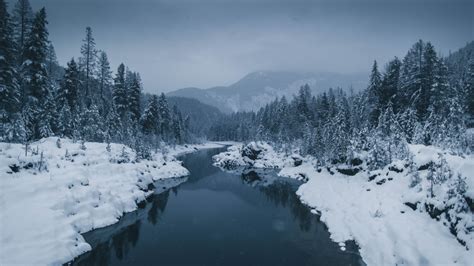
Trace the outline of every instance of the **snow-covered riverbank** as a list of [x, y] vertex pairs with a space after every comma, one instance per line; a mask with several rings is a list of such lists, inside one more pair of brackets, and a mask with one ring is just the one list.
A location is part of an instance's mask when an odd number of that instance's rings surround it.
[[[474, 254], [474, 229], [473, 213], [463, 196], [471, 200], [474, 195], [474, 160], [473, 156], [463, 157], [446, 154], [437, 148], [418, 145], [409, 146], [413, 157], [413, 161], [399, 161], [376, 171], [366, 171], [364, 161], [356, 162], [357, 166], [349, 165], [317, 168], [316, 159], [309, 157], [303, 158], [276, 152], [266, 143], [252, 143], [247, 146], [237, 145], [214, 157], [215, 164], [226, 168], [247, 167], [273, 167], [281, 168], [279, 175], [308, 181], [298, 188], [297, 193], [302, 201], [321, 215], [321, 219], [327, 226], [333, 240], [339, 243], [343, 250], [345, 241], [354, 240], [358, 243], [362, 258], [369, 265], [471, 265]], [[434, 197], [430, 197], [431, 185], [429, 178], [429, 164], [441, 164], [440, 160], [445, 160], [449, 169], [451, 177], [443, 183], [433, 185]], [[437, 210], [445, 210], [433, 219], [425, 208], [430, 204]], [[452, 229], [456, 232], [458, 240], [450, 231], [450, 223], [449, 219], [458, 219], [457, 225]], [[459, 175], [464, 181], [464, 191], [456, 191]], [[465, 246], [459, 242], [465, 242]], [[451, 197], [454, 192], [458, 193]]]
[[153, 180], [186, 176], [188, 172], [175, 157], [182, 154], [205, 148], [222, 147], [222, 144], [210, 143], [195, 145], [178, 146], [167, 149], [166, 155], [159, 153], [153, 155], [153, 161], [135, 160], [135, 152], [126, 146], [118, 144], [92, 143], [87, 142], [83, 145], [64, 138], [57, 144], [57, 138], [46, 138], [31, 144], [25, 156], [25, 145], [17, 144], [0, 143], [0, 265], [20, 264], [25, 265], [60, 265], [87, 251], [92, 247], [84, 241], [81, 233], [116, 223], [123, 214], [137, 209], [137, 204], [153, 192]]

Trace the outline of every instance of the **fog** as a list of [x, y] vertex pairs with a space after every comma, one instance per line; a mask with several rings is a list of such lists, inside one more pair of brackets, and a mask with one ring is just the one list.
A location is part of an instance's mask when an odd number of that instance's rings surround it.
[[[382, 65], [394, 56], [403, 57], [412, 44], [420, 38], [431, 42], [444, 55], [461, 47], [473, 38], [473, 1], [396, 1], [392, 0], [374, 1], [178, 1], [142, 0], [134, 1], [116, 0], [32, 0], [31, 4], [35, 10], [45, 5], [48, 14], [50, 37], [56, 49], [58, 59], [63, 66], [73, 56], [78, 57], [86, 26], [91, 26], [98, 48], [106, 51], [114, 68], [123, 61], [131, 70], [140, 72], [146, 92], [164, 92], [187, 86], [206, 87], [231, 84], [249, 72], [260, 70], [286, 70], [293, 71], [355, 73], [368, 71], [373, 60], [378, 60]], [[14, 1], [9, 0], [10, 8]]]

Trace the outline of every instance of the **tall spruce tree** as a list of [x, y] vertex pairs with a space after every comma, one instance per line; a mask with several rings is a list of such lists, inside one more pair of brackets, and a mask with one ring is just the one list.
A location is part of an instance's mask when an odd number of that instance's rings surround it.
[[4, 0], [0, 0], [0, 124], [0, 139], [7, 141], [23, 141], [25, 134], [22, 117], [20, 116], [21, 96], [20, 89], [17, 78], [17, 74], [15, 66], [15, 60], [13, 34], [12, 27], [9, 14], [8, 15], [6, 4]]
[[158, 135], [159, 133], [159, 108], [158, 97], [157, 95], [153, 95], [151, 99], [150, 99], [140, 120], [142, 128], [142, 131], [146, 134], [153, 134]]
[[423, 55], [421, 66], [421, 82], [420, 86], [416, 92], [414, 99], [413, 97], [412, 105], [416, 108], [419, 117], [422, 121], [427, 118], [429, 114], [428, 110], [430, 103], [430, 97], [433, 84], [434, 86], [438, 63], [438, 59], [436, 53], [432, 44], [429, 42], [424, 46]]
[[112, 83], [112, 73], [108, 59], [107, 54], [103, 51], [101, 51], [99, 56], [98, 63], [98, 74], [99, 92], [99, 96], [101, 101], [101, 105], [99, 107], [99, 111], [103, 114], [108, 112], [109, 108], [109, 103], [108, 98], [112, 95], [110, 90]]
[[[383, 76], [383, 78], [379, 95], [379, 107], [378, 105], [379, 110], [384, 110], [390, 100], [392, 100], [392, 105], [396, 99], [391, 99], [397, 94], [398, 86], [400, 75], [401, 61], [396, 57], [391, 61], [387, 65], [386, 71]], [[393, 106], [395, 113], [399, 110], [398, 106]]]
[[92, 102], [91, 96], [92, 98], [93, 96], [91, 92], [92, 81], [96, 68], [97, 57], [97, 53], [95, 41], [92, 35], [92, 30], [90, 27], [86, 27], [86, 36], [81, 47], [81, 57], [79, 60], [80, 67], [84, 75], [84, 83], [85, 103], [88, 108]]
[[127, 93], [125, 85], [125, 68], [124, 63], [120, 64], [117, 70], [116, 76], [114, 80], [114, 83], [113, 98], [117, 113], [122, 118], [120, 119], [124, 120], [126, 115], [127, 115], [128, 109], [127, 97]]
[[397, 102], [400, 107], [400, 109], [404, 109], [411, 105], [415, 97], [415, 93], [421, 89], [422, 83], [422, 73], [423, 51], [425, 46], [424, 41], [420, 40], [416, 43], [415, 43], [404, 58], [402, 64], [400, 76], [399, 89], [399, 93], [397, 93]]
[[60, 87], [57, 94], [57, 101], [60, 106], [67, 104], [70, 110], [74, 110], [75, 108], [79, 106], [80, 77], [80, 73], [77, 65], [73, 57], [67, 64], [67, 67]]
[[369, 85], [367, 89], [367, 99], [370, 125], [376, 126], [381, 111], [379, 108], [379, 104], [381, 92], [381, 75], [378, 69], [377, 61], [374, 61], [371, 72], [370, 76]]
[[170, 139], [171, 127], [172, 129], [171, 120], [171, 116], [167, 100], [164, 93], [161, 93], [161, 94], [158, 100], [158, 106], [160, 121], [160, 134], [165, 141], [167, 141]]
[[130, 86], [127, 90], [127, 96], [128, 107], [132, 121], [135, 123], [139, 121], [140, 117], [141, 108], [140, 104], [141, 90], [141, 84], [140, 77], [138, 73], [131, 73], [130, 82]]
[[31, 139], [36, 139], [49, 136], [52, 133], [49, 116], [45, 107], [48, 100], [50, 100], [50, 84], [46, 67], [46, 57], [48, 46], [48, 32], [46, 27], [47, 23], [46, 16], [46, 10], [43, 8], [36, 13], [33, 23], [32, 29], [29, 35], [24, 57], [25, 60], [22, 65], [23, 82], [27, 97], [25, 110], [27, 111], [28, 118], [26, 122], [32, 133]]
[[24, 60], [24, 53], [27, 47], [27, 40], [31, 30], [34, 16], [29, 0], [18, 0], [15, 5], [13, 11], [14, 32], [15, 34], [14, 39], [17, 46], [16, 53], [17, 51], [17, 60], [18, 66], [22, 64]]

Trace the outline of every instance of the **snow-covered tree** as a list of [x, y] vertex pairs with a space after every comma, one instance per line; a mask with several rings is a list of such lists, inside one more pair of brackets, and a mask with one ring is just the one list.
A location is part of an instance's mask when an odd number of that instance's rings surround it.
[[369, 109], [369, 121], [372, 126], [376, 126], [381, 110], [379, 110], [379, 104], [381, 92], [381, 87], [382, 83], [380, 71], [379, 73], [377, 63], [378, 62], [374, 61], [371, 72], [370, 76], [369, 85], [367, 89], [367, 101]]
[[125, 117], [128, 111], [127, 96], [127, 94], [125, 84], [125, 68], [124, 64], [120, 64], [117, 70], [116, 76], [114, 80], [114, 85], [113, 96], [114, 102], [116, 109], [117, 112], [122, 119]]
[[112, 73], [108, 59], [107, 54], [103, 51], [101, 51], [98, 60], [98, 72], [97, 77], [99, 85], [99, 95], [101, 103], [99, 110], [103, 114], [108, 112], [109, 106], [108, 106], [110, 101], [108, 101], [111, 95], [112, 77]]
[[140, 120], [142, 127], [143, 132], [146, 134], [155, 134], [155, 135], [159, 134], [159, 111], [158, 96], [155, 95], [154, 94], [148, 103], [142, 116]]
[[79, 104], [80, 79], [80, 75], [78, 67], [74, 59], [70, 59], [72, 60], [67, 63], [67, 67], [60, 87], [57, 94], [57, 101], [60, 106], [66, 104], [69, 106], [69, 110], [74, 110]]
[[12, 27], [6, 4], [4, 0], [0, 0], [0, 124], [0, 139], [6, 141], [21, 141], [24, 137], [24, 127], [19, 125], [23, 123], [20, 113], [21, 101], [21, 93], [17, 78], [17, 72], [15, 66], [15, 53]]
[[127, 96], [128, 107], [132, 121], [135, 123], [139, 121], [141, 109], [140, 103], [141, 89], [141, 82], [140, 77], [138, 73], [131, 73], [130, 82], [129, 86], [127, 89]]
[[104, 140], [103, 123], [99, 113], [98, 108], [94, 103], [87, 109], [83, 111], [81, 118], [81, 126], [83, 139], [96, 142], [100, 142]]
[[121, 133], [122, 129], [122, 121], [119, 115], [116, 110], [115, 105], [113, 102], [107, 114], [106, 121], [105, 129], [106, 127], [106, 137], [108, 140], [119, 141], [123, 141], [123, 137]]
[[14, 31], [15, 35], [14, 36], [14, 40], [17, 46], [16, 53], [17, 51], [17, 60], [19, 66], [24, 62], [24, 53], [27, 47], [27, 41], [30, 34], [31, 29], [34, 16], [29, 0], [18, 0], [15, 4], [13, 11], [13, 19]]
[[164, 94], [163, 92], [159, 97], [158, 102], [158, 106], [160, 122], [160, 134], [165, 140], [169, 140], [172, 127], [171, 114], [169, 108], [168, 103]]
[[28, 112], [28, 119], [26, 122], [32, 133], [32, 139], [49, 136], [52, 131], [49, 116], [45, 107], [47, 100], [51, 99], [50, 94], [50, 84], [46, 67], [46, 58], [48, 46], [48, 32], [46, 26], [47, 22], [46, 17], [46, 10], [43, 8], [36, 13], [31, 31], [29, 35], [27, 44], [24, 55], [25, 60], [22, 65], [23, 82], [27, 97], [26, 103]]
[[80, 68], [84, 75], [84, 83], [85, 103], [88, 107], [92, 102], [92, 92], [91, 94], [92, 79], [96, 71], [97, 61], [97, 50], [95, 46], [95, 41], [92, 35], [92, 30], [90, 27], [86, 27], [86, 36], [81, 47], [81, 57], [79, 58], [79, 62]]

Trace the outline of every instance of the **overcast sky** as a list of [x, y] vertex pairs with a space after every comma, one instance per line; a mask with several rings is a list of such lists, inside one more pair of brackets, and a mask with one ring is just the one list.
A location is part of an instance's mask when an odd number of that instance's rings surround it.
[[[394, 56], [402, 57], [417, 39], [430, 40], [440, 52], [446, 55], [450, 50], [454, 51], [474, 39], [474, 0], [468, 0], [363, 0], [359, 1], [339, 0], [310, 1], [246, 0], [167, 0], [30, 0], [34, 10], [45, 6], [48, 14], [50, 38], [55, 46], [59, 61], [63, 66], [72, 56], [77, 57], [86, 26], [91, 26], [98, 48], [107, 52], [114, 70], [120, 62], [124, 62], [131, 70], [140, 72], [147, 92], [167, 91], [190, 86], [206, 88], [218, 85], [229, 85], [250, 72], [260, 70], [280, 70], [317, 72], [321, 71], [345, 73], [366, 72], [375, 58], [383, 65]], [[15, 0], [9, 0], [11, 6]]]

